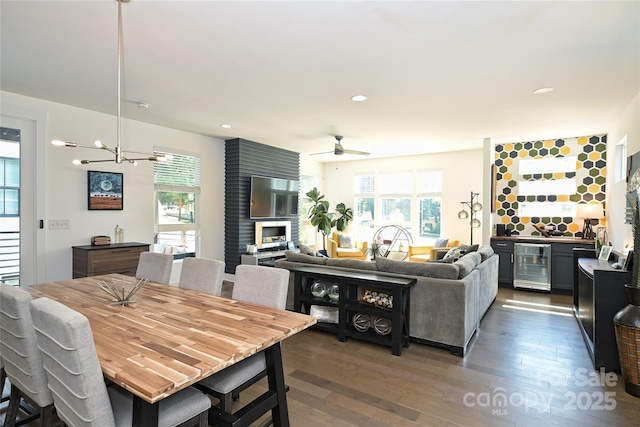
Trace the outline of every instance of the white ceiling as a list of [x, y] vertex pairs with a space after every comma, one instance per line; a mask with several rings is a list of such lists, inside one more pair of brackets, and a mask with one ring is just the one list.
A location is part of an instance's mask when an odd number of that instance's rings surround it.
[[[225, 139], [239, 137], [304, 153], [332, 151], [335, 134], [344, 135], [344, 148], [371, 152], [373, 157], [480, 148], [484, 137], [503, 143], [609, 132], [613, 119], [625, 109], [640, 90], [640, 1], [519, 2], [391, 1], [291, 1], [166, 1], [135, 0], [123, 5], [124, 54], [121, 113], [124, 117]], [[117, 2], [113, 0], [41, 1], [1, 1], [1, 90], [116, 115], [117, 101]], [[533, 89], [553, 85], [555, 92], [533, 96]], [[349, 99], [358, 93], [370, 98], [359, 104]], [[150, 104], [148, 111], [136, 108], [138, 100]], [[315, 160], [334, 160], [332, 154]], [[232, 129], [219, 127], [228, 122]]]

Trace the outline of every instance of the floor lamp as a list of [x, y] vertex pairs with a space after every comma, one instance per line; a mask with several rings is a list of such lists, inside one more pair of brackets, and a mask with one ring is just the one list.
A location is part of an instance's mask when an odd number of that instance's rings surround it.
[[[477, 213], [481, 211], [483, 207], [478, 201], [479, 193], [474, 193], [472, 190], [469, 203], [465, 201], [459, 202], [464, 206], [458, 213], [458, 219], [470, 219], [470, 244], [473, 245], [473, 229], [481, 227], [481, 221], [476, 218]], [[469, 208], [469, 212], [465, 211], [467, 206]]]

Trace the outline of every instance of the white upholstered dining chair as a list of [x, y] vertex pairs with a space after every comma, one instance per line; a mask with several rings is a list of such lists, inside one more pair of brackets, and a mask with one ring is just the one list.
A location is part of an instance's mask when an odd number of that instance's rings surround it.
[[36, 335], [34, 330], [29, 306], [32, 300], [31, 295], [25, 291], [10, 285], [0, 284], [0, 349], [6, 374], [11, 384], [10, 401], [5, 418], [5, 426], [12, 426], [27, 420], [17, 420], [22, 398], [39, 408], [41, 426], [52, 426], [54, 418], [54, 403], [52, 395], [47, 385], [47, 379], [40, 353], [37, 347]]
[[165, 284], [169, 285], [173, 263], [173, 255], [145, 251], [141, 253], [138, 264], [136, 274], [136, 278], [144, 278], [154, 282]]
[[[234, 284], [231, 298], [285, 310], [289, 281], [289, 271], [285, 269], [241, 264], [236, 267]], [[227, 413], [231, 413], [233, 397], [266, 375], [266, 359], [264, 353], [260, 352], [240, 361], [217, 373], [200, 381], [197, 385], [206, 392], [220, 399], [219, 408]], [[210, 410], [209, 424], [214, 424], [212, 419], [213, 415]]]
[[189, 289], [220, 296], [222, 291], [225, 263], [222, 261], [209, 259], [190, 257], [185, 257], [183, 261], [179, 282], [179, 288]]
[[[56, 301], [44, 297], [34, 300], [31, 304], [31, 312], [39, 349], [42, 355], [44, 366], [59, 418], [69, 426], [103, 427], [130, 426], [132, 422], [132, 395], [117, 385], [106, 387], [98, 358], [89, 321], [84, 315]], [[207, 426], [207, 412], [211, 405], [211, 399], [190, 386], [161, 400], [158, 409], [158, 425], [167, 427], [180, 425]]]

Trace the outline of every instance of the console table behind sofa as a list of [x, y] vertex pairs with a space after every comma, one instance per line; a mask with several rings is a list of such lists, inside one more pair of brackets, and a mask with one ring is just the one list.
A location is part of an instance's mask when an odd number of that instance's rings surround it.
[[305, 254], [286, 252], [286, 258], [275, 261], [276, 267], [290, 269], [291, 273], [287, 309], [294, 309], [294, 298], [296, 274], [295, 269], [304, 266], [325, 267], [346, 272], [374, 272], [378, 275], [416, 279], [416, 284], [410, 288], [410, 337], [414, 341], [447, 348], [455, 355], [464, 356], [468, 345], [479, 325], [482, 318], [495, 299], [498, 289], [498, 257], [487, 244], [479, 248], [477, 253], [467, 254], [458, 261], [459, 265], [453, 268], [451, 264], [406, 262], [381, 259], [376, 262], [315, 257]]

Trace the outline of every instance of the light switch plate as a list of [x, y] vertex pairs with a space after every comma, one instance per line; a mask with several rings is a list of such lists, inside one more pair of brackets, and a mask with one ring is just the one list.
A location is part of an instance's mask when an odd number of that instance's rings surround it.
[[53, 230], [54, 229], [69, 229], [70, 227], [70, 221], [67, 219], [51, 219], [49, 220], [48, 221], [49, 229]]

